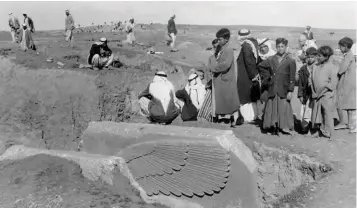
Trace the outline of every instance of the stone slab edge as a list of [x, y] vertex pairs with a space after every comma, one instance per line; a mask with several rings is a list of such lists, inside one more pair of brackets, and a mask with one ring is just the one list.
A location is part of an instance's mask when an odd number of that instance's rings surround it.
[[0, 157], [0, 161], [7, 160], [17, 160], [36, 155], [40, 154], [44, 154], [64, 158], [79, 164], [83, 172], [84, 177], [88, 178], [90, 180], [95, 181], [100, 179], [110, 185], [113, 185], [114, 170], [117, 166], [120, 172], [129, 179], [131, 185], [139, 191], [142, 198], [146, 203], [157, 203], [162, 204], [168, 206], [172, 208], [203, 208], [201, 205], [184, 200], [177, 199], [172, 197], [162, 195], [158, 196], [149, 197], [146, 193], [144, 189], [136, 182], [129, 169], [124, 159], [120, 157], [114, 156], [106, 156], [95, 154], [90, 154], [83, 152], [64, 151], [58, 150], [52, 150], [40, 149], [28, 147], [21, 145], [15, 145], [8, 148]]
[[[189, 127], [174, 126], [174, 125], [165, 126], [152, 124], [132, 123], [118, 123], [107, 121], [101, 122], [90, 122], [88, 128], [84, 131], [84, 135], [92, 133], [101, 133], [99, 132], [121, 135], [127, 134], [134, 135], [138, 137], [145, 134], [156, 134], [163, 135], [180, 136], [202, 138], [216, 138], [220, 145], [227, 150], [235, 154], [246, 166], [248, 170], [252, 173], [256, 171], [257, 167], [257, 163], [253, 156], [252, 151], [238, 138], [234, 135], [233, 131], [229, 130], [222, 130], [205, 128]], [[83, 140], [80, 141], [83, 143]]]

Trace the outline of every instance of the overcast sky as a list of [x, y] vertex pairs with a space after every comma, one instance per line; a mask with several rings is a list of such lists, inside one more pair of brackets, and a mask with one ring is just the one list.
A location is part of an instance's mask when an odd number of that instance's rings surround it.
[[145, 23], [153, 22], [166, 24], [170, 15], [174, 13], [177, 17], [176, 24], [224, 25], [255, 25], [278, 26], [294, 26], [303, 27], [310, 24], [312, 27], [336, 29], [356, 29], [356, 2], [351, 1], [349, 2], [336, 1], [312, 2], [303, 1], [295, 2], [279, 2], [267, 1], [261, 2], [257, 1], [251, 2], [186, 2], [182, 1], [168, 2], [147, 1], [141, 2], [82, 2], [27, 2], [0, 2], [0, 29], [4, 29], [8, 30], [8, 13], [12, 12], [23, 21], [22, 13], [27, 13], [34, 21], [36, 30], [64, 29], [65, 9], [69, 9], [73, 16], [76, 24], [89, 25], [93, 22], [96, 24], [102, 24], [105, 22], [124, 20], [134, 17], [136, 22]]

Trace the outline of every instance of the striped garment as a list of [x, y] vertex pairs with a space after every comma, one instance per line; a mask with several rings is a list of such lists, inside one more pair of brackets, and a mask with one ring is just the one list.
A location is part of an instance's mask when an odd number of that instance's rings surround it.
[[212, 107], [212, 90], [207, 88], [204, 101], [201, 108], [198, 113], [198, 117], [197, 115], [198, 120], [206, 120], [210, 122], [212, 122], [212, 117], [211, 113]]

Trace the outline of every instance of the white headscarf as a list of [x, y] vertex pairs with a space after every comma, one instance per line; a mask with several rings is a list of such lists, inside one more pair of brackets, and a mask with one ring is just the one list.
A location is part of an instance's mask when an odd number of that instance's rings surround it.
[[149, 87], [149, 92], [153, 97], [161, 102], [164, 109], [165, 114], [166, 113], [170, 102], [172, 98], [175, 99], [175, 92], [173, 84], [165, 77], [163, 76], [167, 76], [165, 72], [160, 71], [156, 73], [154, 78], [152, 82]]
[[256, 58], [256, 63], [258, 60], [258, 55], [256, 51], [257, 51], [255, 46], [252, 41], [251, 41], [248, 39], [252, 37], [250, 31], [251, 30], [243, 29], [238, 32], [238, 41], [240, 45], [243, 45], [243, 43], [247, 43], [251, 46], [252, 50], [253, 53], [255, 58]]
[[191, 74], [188, 79], [188, 83], [186, 84], [185, 89], [189, 96], [194, 106], [198, 109], [200, 109], [201, 108], [204, 101], [206, 91], [205, 89], [205, 85], [202, 84], [201, 80], [197, 74]]
[[258, 39], [258, 41], [259, 47], [264, 45], [268, 47], [269, 51], [265, 54], [261, 54], [260, 49], [259, 52], [259, 56], [260, 56], [262, 60], [266, 60], [267, 58], [276, 54], [276, 53], [272, 47], [272, 43], [271, 40], [267, 39], [268, 38], [264, 38], [262, 39]]

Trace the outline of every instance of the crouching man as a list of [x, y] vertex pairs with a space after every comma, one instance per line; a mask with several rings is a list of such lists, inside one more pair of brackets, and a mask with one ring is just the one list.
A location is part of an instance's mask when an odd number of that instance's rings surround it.
[[107, 68], [113, 63], [114, 57], [111, 50], [109, 48], [107, 44], [107, 39], [105, 38], [101, 38], [99, 42], [94, 43], [91, 47], [90, 52], [88, 59], [88, 64], [91, 65], [92, 69], [94, 70], [98, 70], [104, 68], [102, 67]]

